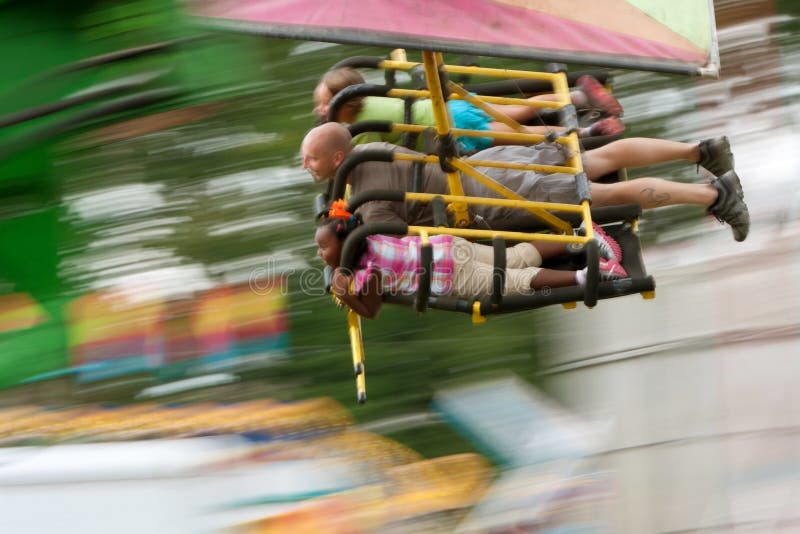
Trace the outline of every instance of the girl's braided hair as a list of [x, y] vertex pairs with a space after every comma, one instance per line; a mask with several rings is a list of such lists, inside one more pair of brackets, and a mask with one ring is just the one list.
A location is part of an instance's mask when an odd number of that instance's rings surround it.
[[[325, 227], [334, 234], [339, 241], [343, 242], [351, 232], [363, 223], [361, 215], [349, 212], [346, 202], [343, 200], [338, 200], [333, 202], [327, 214], [320, 219], [318, 226]], [[367, 240], [363, 240], [355, 246], [357, 246], [354, 258], [360, 258], [366, 252]]]
[[340, 240], [344, 240], [352, 231], [363, 223], [363, 222], [359, 214], [350, 214], [349, 217], [343, 218], [344, 217], [326, 215], [322, 217], [318, 223], [318, 226], [325, 226]]

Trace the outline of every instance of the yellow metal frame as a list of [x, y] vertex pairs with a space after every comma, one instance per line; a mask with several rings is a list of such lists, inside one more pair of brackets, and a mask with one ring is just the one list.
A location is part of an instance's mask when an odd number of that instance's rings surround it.
[[365, 376], [366, 372], [365, 365], [365, 354], [363, 346], [363, 342], [361, 326], [361, 318], [356, 312], [348, 308], [347, 314], [348, 326], [348, 332], [350, 340], [353, 364], [356, 383], [357, 395], [359, 403], [365, 402], [366, 398], [366, 393]]
[[[515, 70], [446, 65], [440, 52], [422, 51], [423, 63], [393, 60], [380, 61], [377, 68], [407, 71], [423, 65], [428, 86], [428, 90], [391, 89], [386, 96], [402, 98], [429, 98], [432, 103], [436, 133], [440, 138], [448, 136], [487, 137], [506, 142], [532, 144], [548, 141], [563, 145], [567, 149], [568, 157], [565, 165], [544, 165], [452, 158], [447, 162], [453, 170], [446, 174], [450, 195], [408, 192], [405, 196], [406, 201], [429, 202], [438, 197], [445, 201], [454, 218], [456, 228], [415, 226], [408, 226], [408, 233], [420, 235], [426, 243], [429, 235], [445, 234], [474, 239], [490, 239], [498, 236], [508, 240], [523, 241], [541, 241], [584, 244], [594, 239], [589, 201], [584, 201], [578, 205], [530, 201], [480, 172], [476, 167], [502, 168], [553, 173], [581, 174], [583, 170], [577, 133], [573, 131], [566, 135], [553, 138], [524, 132], [524, 127], [487, 104], [513, 104], [545, 109], [558, 109], [571, 104], [567, 79], [564, 73], [546, 73]], [[450, 98], [466, 100], [515, 131], [505, 132], [454, 128], [447, 106], [439, 73], [440, 69], [449, 74], [474, 74], [492, 77], [534, 79], [550, 82], [559, 101], [534, 101], [523, 98], [496, 97], [473, 95], [452, 82], [448, 84]], [[535, 233], [468, 229], [469, 219], [467, 207], [472, 204], [513, 207], [526, 210], [547, 225], [555, 233]], [[352, 310], [348, 308], [348, 326], [359, 402], [365, 402], [365, 360], [360, 317]], [[503, 198], [465, 197], [461, 180], [461, 173], [481, 183]], [[551, 210], [581, 214], [585, 229], [584, 236], [572, 235], [572, 225], [553, 214]], [[419, 161], [428, 164], [440, 164], [440, 157], [431, 155], [425, 156], [395, 153], [394, 160]], [[429, 129], [425, 126], [394, 123], [393, 130], [398, 132], [421, 133]], [[472, 309], [472, 322], [479, 325], [487, 320], [480, 314], [480, 301], [474, 301]]]

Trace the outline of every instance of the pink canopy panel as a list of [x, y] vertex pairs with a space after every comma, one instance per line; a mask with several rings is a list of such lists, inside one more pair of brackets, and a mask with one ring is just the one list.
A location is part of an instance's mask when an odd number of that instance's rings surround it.
[[194, 3], [193, 13], [216, 26], [280, 37], [508, 57], [682, 73], [716, 75], [718, 65], [712, 1], [706, 0], [525, 0], [325, 0], [212, 0]]

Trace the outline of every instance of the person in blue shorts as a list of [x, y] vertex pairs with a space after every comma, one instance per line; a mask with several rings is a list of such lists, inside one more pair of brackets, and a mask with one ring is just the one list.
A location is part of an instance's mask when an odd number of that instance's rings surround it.
[[[599, 135], [615, 135], [624, 131], [624, 125], [618, 117], [623, 112], [619, 102], [596, 80], [588, 75], [578, 79], [575, 90], [569, 95], [576, 106], [589, 106], [602, 112], [606, 117], [578, 131], [580, 136]], [[397, 98], [369, 96], [351, 99], [339, 111], [335, 121], [347, 124], [373, 120], [404, 123], [404, 100]], [[346, 87], [364, 82], [362, 75], [354, 68], [344, 67], [325, 72], [314, 91], [314, 112], [320, 122], [326, 121], [329, 113], [329, 104], [333, 97]], [[454, 99], [447, 103], [455, 128], [504, 132], [514, 131], [507, 125], [494, 119], [487, 113], [467, 101]], [[529, 122], [539, 114], [537, 108], [523, 105], [490, 105], [495, 109], [522, 124]], [[488, 137], [472, 137], [460, 136], [458, 140], [460, 151], [470, 153], [495, 145], [516, 143]], [[412, 104], [412, 123], [425, 126], [436, 126], [430, 99], [419, 99]], [[354, 144], [383, 141], [398, 144], [401, 140], [401, 132], [366, 132], [354, 138]], [[565, 128], [557, 126], [529, 126], [524, 126], [526, 133], [543, 135], [565, 132]], [[548, 94], [531, 97], [530, 100], [557, 101], [557, 95]]]

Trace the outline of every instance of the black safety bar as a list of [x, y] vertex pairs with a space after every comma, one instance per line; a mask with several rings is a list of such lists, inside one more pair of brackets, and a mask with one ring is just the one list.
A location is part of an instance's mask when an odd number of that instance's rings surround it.
[[327, 120], [331, 122], [336, 121], [339, 112], [346, 102], [355, 98], [360, 98], [368, 96], [374, 96], [385, 97], [392, 88], [390, 85], [380, 85], [363, 83], [349, 86], [343, 89], [334, 96], [329, 103], [329, 110]]
[[368, 149], [362, 151], [352, 152], [342, 163], [335, 174], [333, 187], [331, 194], [331, 199], [339, 199], [344, 197], [348, 175], [349, 175], [353, 168], [363, 162], [369, 161], [390, 162], [394, 161], [394, 152], [390, 150], [380, 149]]
[[495, 236], [492, 240], [493, 244], [494, 266], [493, 264], [492, 291], [490, 301], [495, 308], [499, 308], [502, 306], [503, 294], [505, 286], [507, 258], [507, 252], [505, 239], [499, 236]]

